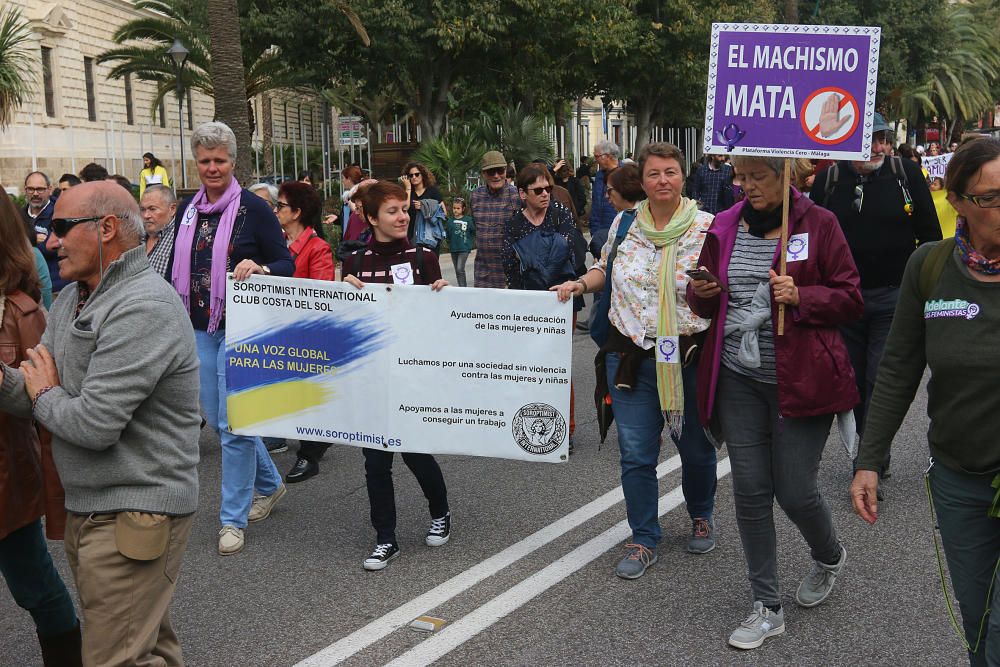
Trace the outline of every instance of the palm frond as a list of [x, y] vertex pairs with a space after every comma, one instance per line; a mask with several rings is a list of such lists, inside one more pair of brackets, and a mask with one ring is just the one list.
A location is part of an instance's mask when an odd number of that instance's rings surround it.
[[18, 9], [9, 7], [0, 14], [0, 128], [8, 126], [13, 120], [15, 113], [33, 93], [37, 80], [34, 74], [37, 62], [27, 49], [32, 36], [27, 24], [23, 19]]

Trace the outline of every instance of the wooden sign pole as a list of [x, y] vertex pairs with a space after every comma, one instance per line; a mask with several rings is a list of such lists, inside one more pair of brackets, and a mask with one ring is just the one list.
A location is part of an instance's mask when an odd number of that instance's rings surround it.
[[[784, 159], [783, 182], [783, 201], [780, 244], [780, 276], [786, 275], [786, 265], [788, 234], [788, 222], [790, 202], [791, 174], [791, 160], [787, 158]], [[778, 304], [778, 320], [777, 335], [784, 336], [785, 304]]]

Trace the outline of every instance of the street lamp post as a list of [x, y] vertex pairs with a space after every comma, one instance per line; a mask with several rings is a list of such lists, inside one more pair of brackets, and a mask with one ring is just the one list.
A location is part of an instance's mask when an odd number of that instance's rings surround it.
[[183, 116], [182, 112], [183, 102], [183, 93], [182, 74], [184, 66], [189, 54], [189, 50], [182, 43], [179, 38], [175, 38], [173, 45], [167, 52], [174, 62], [176, 74], [176, 94], [178, 102], [178, 117], [180, 137], [180, 157], [182, 172], [182, 187], [186, 189], [186, 165], [184, 157]]

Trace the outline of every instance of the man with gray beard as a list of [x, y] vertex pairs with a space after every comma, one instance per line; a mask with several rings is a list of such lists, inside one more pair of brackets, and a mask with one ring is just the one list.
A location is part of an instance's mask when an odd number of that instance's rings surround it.
[[[862, 401], [855, 409], [858, 436], [862, 435], [868, 406], [898, 297], [903, 272], [910, 256], [918, 245], [943, 238], [929, 188], [917, 163], [889, 155], [892, 131], [880, 113], [874, 113], [871, 158], [867, 161], [840, 161], [816, 175], [810, 197], [837, 216], [860, 274], [862, 293], [865, 305], [863, 318], [841, 328], [850, 355]], [[888, 477], [888, 458], [881, 472], [883, 478]]]

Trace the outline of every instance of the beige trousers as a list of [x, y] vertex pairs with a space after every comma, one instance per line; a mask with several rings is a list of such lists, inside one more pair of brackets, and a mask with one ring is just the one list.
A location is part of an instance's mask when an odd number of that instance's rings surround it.
[[193, 515], [171, 518], [170, 535], [166, 550], [158, 559], [150, 561], [131, 560], [118, 553], [115, 537], [115, 514], [69, 515], [65, 535], [65, 550], [76, 583], [82, 615], [83, 662], [86, 667], [179, 667], [184, 665], [179, 642], [170, 624], [169, 609], [183, 557], [193, 524]]

